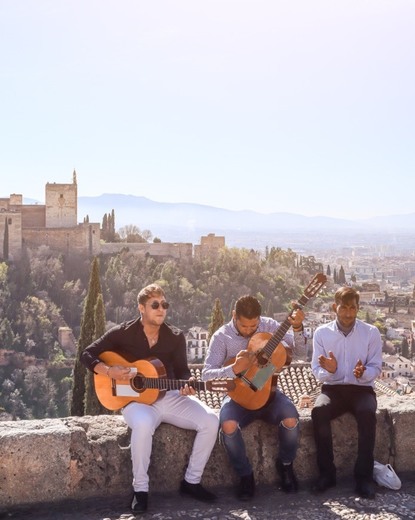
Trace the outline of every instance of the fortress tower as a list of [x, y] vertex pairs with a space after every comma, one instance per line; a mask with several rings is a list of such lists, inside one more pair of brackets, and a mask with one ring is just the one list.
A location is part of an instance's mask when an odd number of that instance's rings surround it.
[[22, 204], [23, 197], [19, 194], [13, 194], [8, 198], [0, 198], [0, 259], [4, 259], [5, 251], [9, 260], [14, 260], [20, 256], [23, 243], [30, 247], [48, 246], [52, 249], [64, 252], [68, 254], [85, 254], [92, 255], [100, 253], [100, 223], [77, 223], [77, 183], [76, 174], [74, 170], [72, 182], [67, 184], [47, 183], [45, 187], [45, 205], [35, 204]]
[[45, 189], [46, 223], [46, 228], [69, 228], [77, 225], [77, 186], [76, 173], [74, 170], [72, 184], [67, 184], [47, 183]]

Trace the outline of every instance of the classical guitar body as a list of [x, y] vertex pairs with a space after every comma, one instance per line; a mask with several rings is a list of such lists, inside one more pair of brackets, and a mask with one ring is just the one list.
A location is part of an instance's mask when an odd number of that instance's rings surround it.
[[[276, 378], [271, 377], [286, 364], [289, 357], [286, 349], [280, 342], [273, 352], [268, 362], [263, 365], [259, 365], [255, 362], [244, 372], [234, 379], [236, 389], [228, 391], [228, 395], [236, 402], [245, 408], [251, 410], [258, 409], [266, 405], [275, 392], [276, 386]], [[260, 352], [268, 342], [272, 335], [264, 332], [256, 334], [250, 339], [247, 350], [253, 353]], [[232, 364], [235, 358], [228, 360], [226, 364]]]
[[95, 392], [101, 404], [109, 410], [117, 410], [132, 402], [150, 405], [163, 397], [167, 390], [178, 390], [187, 384], [197, 391], [206, 391], [225, 393], [235, 387], [234, 379], [220, 379], [203, 382], [194, 380], [167, 379], [164, 364], [158, 359], [153, 357], [133, 362], [129, 362], [113, 351], [108, 351], [100, 354], [99, 359], [109, 366], [117, 366], [129, 367], [133, 376], [130, 380], [118, 380], [110, 378], [106, 375], [94, 374]]
[[103, 353], [99, 356], [102, 361], [109, 366], [118, 365], [131, 368], [137, 371], [136, 376], [130, 381], [110, 379], [106, 375], [94, 374], [95, 391], [99, 400], [104, 407], [110, 410], [117, 410], [127, 405], [132, 401], [145, 404], [152, 404], [164, 396], [166, 389], [152, 388], [145, 388], [143, 378], [162, 378], [166, 377], [166, 373], [165, 368], [161, 361], [156, 358], [150, 358], [129, 363], [124, 358], [113, 352], [108, 351]]

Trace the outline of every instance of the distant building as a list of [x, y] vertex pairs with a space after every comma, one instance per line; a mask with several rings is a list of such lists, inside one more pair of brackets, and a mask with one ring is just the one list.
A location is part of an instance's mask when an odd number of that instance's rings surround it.
[[[8, 249], [8, 259], [13, 260], [19, 258], [24, 244], [30, 247], [48, 246], [52, 249], [69, 253], [82, 253], [92, 255], [100, 253], [100, 223], [77, 223], [77, 187], [76, 174], [74, 170], [72, 183], [68, 184], [47, 183], [45, 189], [45, 205], [31, 204], [23, 204], [23, 198], [21, 194], [13, 194], [8, 198], [0, 198], [0, 257], [3, 257], [4, 250]], [[4, 239], [8, 240], [6, 249]]]
[[384, 355], [383, 358], [382, 374], [382, 378], [387, 379], [394, 379], [399, 376], [410, 377], [415, 373], [414, 368], [410, 360], [402, 356], [398, 355]]
[[23, 204], [23, 195], [14, 193], [7, 198], [0, 198], [0, 261], [3, 257], [7, 250], [7, 259], [14, 260], [20, 257], [23, 245], [30, 247], [48, 246], [53, 250], [71, 254], [83, 253], [91, 256], [99, 254], [113, 254], [127, 248], [133, 253], [162, 258], [180, 258], [191, 257], [195, 254], [216, 254], [220, 248], [225, 247], [225, 236], [217, 236], [213, 233], [201, 237], [201, 245], [194, 245], [190, 243], [170, 243], [166, 242], [152, 243], [127, 243], [123, 242], [101, 243], [100, 236], [100, 224], [87, 222], [78, 224], [78, 201], [76, 171], [74, 171], [72, 183], [65, 184], [47, 183], [45, 187], [45, 204]]
[[189, 330], [185, 336], [186, 337], [187, 353], [187, 359], [191, 362], [198, 360], [204, 360], [205, 358], [208, 346], [208, 331], [198, 326], [194, 326]]
[[194, 245], [194, 255], [199, 257], [203, 255], [213, 254], [217, 254], [219, 250], [225, 246], [225, 236], [217, 236], [213, 233], [210, 233], [206, 236], [201, 236], [201, 245]]

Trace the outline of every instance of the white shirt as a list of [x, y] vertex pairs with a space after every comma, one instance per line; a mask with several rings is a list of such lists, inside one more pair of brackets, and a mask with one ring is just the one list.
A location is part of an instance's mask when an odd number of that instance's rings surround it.
[[[339, 329], [335, 320], [319, 327], [314, 332], [313, 343], [313, 353], [311, 365], [313, 373], [318, 380], [326, 384], [349, 384], [367, 386], [374, 386], [375, 379], [380, 375], [382, 366], [382, 340], [378, 329], [374, 326], [357, 319], [351, 332], [346, 337]], [[320, 367], [318, 359], [320, 355], [329, 358], [329, 351], [333, 352], [337, 362], [337, 370], [333, 374]], [[360, 379], [354, 376], [353, 371], [359, 359], [366, 368]]]

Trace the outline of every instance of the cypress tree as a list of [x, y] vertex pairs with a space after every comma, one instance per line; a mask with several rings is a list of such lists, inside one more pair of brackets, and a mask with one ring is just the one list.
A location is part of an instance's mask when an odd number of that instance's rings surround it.
[[9, 234], [8, 221], [6, 216], [5, 221], [4, 237], [3, 244], [3, 259], [7, 261], [9, 258]]
[[108, 239], [108, 218], [106, 213], [105, 212], [102, 222], [102, 237], [106, 242]]
[[[85, 394], [85, 415], [98, 415], [108, 413], [106, 409], [101, 405], [96, 395], [94, 385], [94, 375], [87, 369], [86, 376], [86, 380], [85, 385], [86, 389]], [[98, 295], [96, 304], [94, 308], [94, 332], [93, 341], [99, 338], [105, 333], [105, 326], [106, 322], [105, 313], [105, 308], [102, 293], [99, 293]]]
[[93, 342], [95, 330], [95, 315], [94, 311], [98, 296], [102, 293], [99, 275], [99, 262], [97, 257], [94, 257], [91, 268], [88, 290], [84, 303], [83, 313], [81, 319], [80, 334], [78, 342], [77, 354], [73, 374], [73, 386], [70, 412], [72, 416], [84, 416], [85, 381], [87, 370], [80, 360], [81, 355], [85, 348]]
[[208, 330], [208, 343], [216, 330], [217, 330], [223, 325], [224, 321], [224, 317], [220, 300], [216, 297], [214, 304], [213, 310], [212, 311], [211, 318]]
[[404, 337], [401, 344], [401, 348], [402, 356], [408, 359], [409, 359], [410, 354], [409, 353], [409, 344], [406, 337]]
[[111, 214], [109, 221], [110, 228], [109, 229], [110, 234], [111, 242], [115, 241], [115, 212], [113, 208]]
[[338, 277], [338, 283], [340, 284], [344, 284], [346, 283], [345, 272], [343, 266], [341, 265], [339, 270]]

